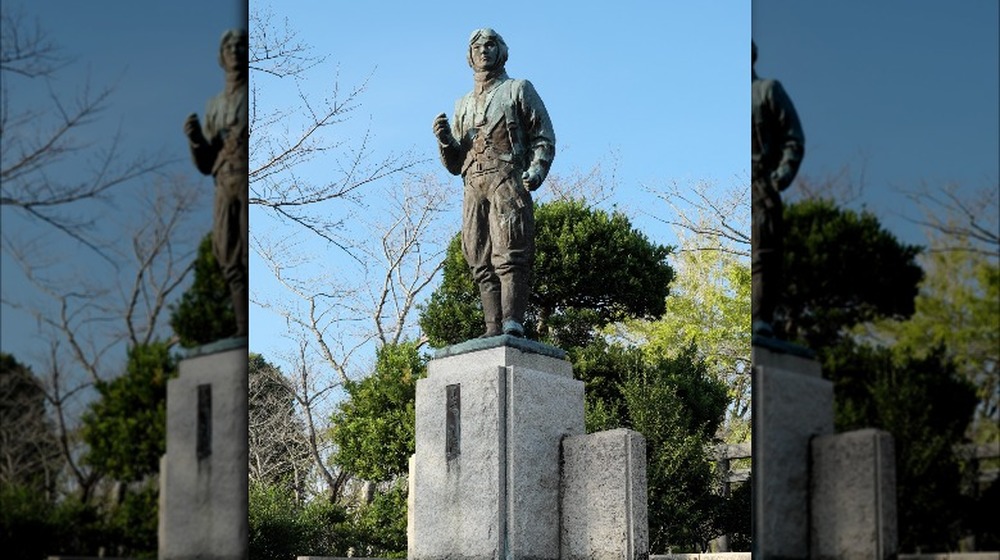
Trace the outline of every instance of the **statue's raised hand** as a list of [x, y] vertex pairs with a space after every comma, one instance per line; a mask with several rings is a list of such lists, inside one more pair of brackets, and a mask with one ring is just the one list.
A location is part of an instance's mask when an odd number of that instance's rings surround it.
[[186, 118], [184, 125], [184, 135], [191, 140], [196, 142], [202, 138], [202, 133], [200, 123], [197, 114], [193, 113]]
[[433, 125], [434, 134], [442, 145], [450, 145], [456, 143], [450, 127], [446, 113], [440, 113], [435, 119]]

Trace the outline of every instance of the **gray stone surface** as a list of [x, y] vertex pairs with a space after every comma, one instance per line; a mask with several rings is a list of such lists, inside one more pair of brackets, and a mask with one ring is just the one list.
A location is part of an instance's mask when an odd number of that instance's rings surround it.
[[762, 558], [806, 558], [809, 546], [809, 442], [812, 437], [833, 433], [833, 384], [819, 377], [819, 364], [798, 357], [772, 353], [755, 347], [753, 374], [753, 479], [754, 552]]
[[818, 437], [812, 441], [811, 546], [812, 558], [819, 560], [852, 559], [881, 559], [894, 558], [898, 548], [896, 506], [895, 460], [893, 438], [888, 432], [875, 429], [864, 429], [845, 433]]
[[[505, 347], [431, 360], [427, 377], [417, 382], [416, 409], [416, 451], [411, 464], [410, 481], [409, 556], [411, 560], [451, 558], [559, 558], [559, 468], [560, 440], [566, 435], [583, 434], [583, 383], [573, 379], [569, 362]], [[460, 438], [459, 453], [449, 460], [447, 452], [447, 386], [461, 385]]]
[[490, 337], [473, 339], [457, 344], [438, 349], [435, 354], [436, 359], [503, 346], [508, 346], [527, 353], [539, 354], [562, 360], [566, 359], [567, 353], [562, 349], [543, 343], [509, 335], [500, 335]]
[[751, 560], [751, 553], [747, 552], [728, 552], [724, 553], [687, 553], [656, 555], [651, 555], [649, 560]]
[[752, 345], [754, 349], [761, 349], [780, 354], [786, 354], [810, 360], [814, 359], [816, 356], [815, 352], [808, 348], [797, 344], [758, 334], [752, 335]]
[[[767, 339], [772, 343], [767, 345], [757, 344], [764, 338], [755, 336], [752, 348], [751, 363], [765, 365], [770, 369], [779, 369], [789, 372], [821, 378], [821, 369], [818, 361], [809, 355], [811, 351], [803, 347], [772, 339]], [[801, 351], [792, 352], [788, 349], [793, 346]]]
[[620, 560], [645, 559], [648, 555], [648, 534], [645, 438], [639, 433], [625, 428], [591, 434], [572, 436], [563, 439], [562, 550], [562, 560]]
[[[159, 532], [159, 559], [164, 560], [199, 558], [228, 559], [247, 559], [248, 519], [248, 479], [247, 474], [248, 446], [248, 394], [247, 347], [243, 347], [181, 360], [179, 377], [167, 382], [167, 451], [161, 460]], [[198, 400], [199, 386], [211, 386], [210, 433], [210, 454], [199, 459], [197, 449], [199, 426]]]
[[994, 551], [992, 552], [942, 552], [935, 554], [900, 554], [897, 560], [1000, 560], [1000, 552]]
[[[488, 346], [481, 350], [437, 357], [428, 363], [428, 379], [439, 375], [451, 378], [474, 372], [494, 371], [497, 366], [515, 366], [548, 373], [572, 379], [572, 365], [569, 361], [534, 352], [526, 352], [522, 348], [505, 344]], [[495, 337], [499, 339], [514, 337]]]

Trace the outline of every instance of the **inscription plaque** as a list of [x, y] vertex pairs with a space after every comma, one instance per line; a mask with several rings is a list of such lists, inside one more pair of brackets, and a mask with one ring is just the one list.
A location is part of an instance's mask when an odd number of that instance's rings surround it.
[[446, 417], [446, 459], [451, 460], [457, 458], [460, 453], [460, 419], [461, 410], [460, 395], [460, 384], [446, 385], [446, 404], [447, 408]]
[[211, 455], [211, 384], [199, 384], [198, 389], [197, 426], [197, 457], [199, 461]]

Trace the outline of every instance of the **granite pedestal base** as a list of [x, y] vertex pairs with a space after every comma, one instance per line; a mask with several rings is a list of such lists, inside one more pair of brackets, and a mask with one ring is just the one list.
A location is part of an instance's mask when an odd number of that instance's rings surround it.
[[216, 560], [240, 560], [248, 558], [248, 379], [246, 338], [227, 345], [217, 345], [202, 352], [194, 352], [180, 363], [178, 377], [168, 382], [167, 397], [167, 453], [161, 458], [159, 525], [159, 559], [165, 560], [211, 559]]
[[752, 511], [754, 530], [754, 559], [804, 559], [809, 557], [809, 495], [810, 487], [809, 454], [811, 437], [833, 433], [833, 383], [822, 378], [819, 363], [798, 353], [776, 351], [755, 343], [753, 348], [752, 413], [753, 498]]
[[416, 452], [410, 461], [408, 517], [409, 560], [477, 559], [488, 560], [557, 560], [561, 558], [627, 559], [647, 557], [645, 442], [640, 434], [626, 429], [584, 436], [584, 383], [572, 378], [572, 368], [559, 349], [510, 337], [494, 337], [444, 349], [429, 364], [427, 377], [417, 382], [416, 407]]
[[570, 362], [505, 346], [500, 346], [431, 360], [426, 378], [417, 382], [416, 407], [416, 448], [410, 478], [410, 522], [409, 559], [414, 560], [518, 558], [559, 559], [559, 529], [560, 443], [564, 436], [583, 434], [583, 383], [572, 378]]

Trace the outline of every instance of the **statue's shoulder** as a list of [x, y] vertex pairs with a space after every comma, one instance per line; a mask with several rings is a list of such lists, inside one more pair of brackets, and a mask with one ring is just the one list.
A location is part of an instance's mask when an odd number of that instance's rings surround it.
[[769, 104], [782, 103], [787, 96], [780, 81], [775, 79], [763, 79], [759, 78], [752, 81], [752, 96], [755, 103], [764, 103]]
[[509, 87], [511, 92], [518, 93], [526, 91], [534, 91], [534, 87], [530, 81], [526, 79], [514, 79], [512, 78], [507, 80], [507, 87]]
[[753, 88], [762, 90], [763, 91], [767, 91], [772, 90], [776, 87], [781, 87], [779, 81], [775, 79], [767, 78], [755, 78], [752, 82]]
[[541, 101], [537, 91], [530, 80], [524, 79], [509, 79], [504, 85], [509, 93], [509, 97], [522, 103], [533, 106], [538, 105]]

